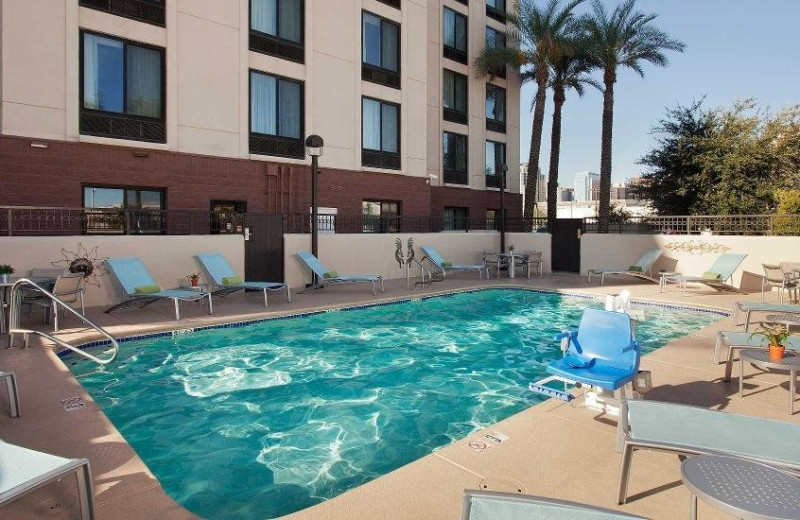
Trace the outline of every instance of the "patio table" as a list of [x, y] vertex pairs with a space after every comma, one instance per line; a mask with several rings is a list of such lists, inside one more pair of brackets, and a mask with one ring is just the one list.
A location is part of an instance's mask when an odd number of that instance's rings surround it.
[[497, 257], [509, 259], [507, 263], [508, 267], [509, 278], [514, 279], [515, 277], [515, 269], [516, 259], [520, 259], [527, 255], [511, 253], [499, 253]]
[[794, 403], [796, 395], [796, 384], [797, 374], [800, 370], [800, 355], [787, 351], [782, 359], [778, 360], [770, 358], [768, 350], [763, 350], [747, 349], [740, 352], [740, 367], [739, 390], [740, 397], [744, 397], [743, 390], [743, 385], [744, 369], [745, 363], [749, 363], [757, 367], [765, 370], [769, 369], [779, 371], [788, 372], [790, 385], [789, 394], [789, 414], [794, 415]]
[[800, 315], [790, 314], [771, 314], [766, 316], [766, 321], [771, 323], [775, 323], [784, 325], [788, 328], [794, 326], [800, 326]]
[[34, 278], [28, 277], [10, 277], [7, 282], [0, 279], [0, 334], [4, 334], [8, 331], [7, 318], [5, 312], [9, 289], [19, 280], [23, 278], [27, 278], [40, 285], [54, 284], [56, 280], [55, 278], [47, 277], [38, 277]]
[[691, 493], [690, 519], [697, 520], [697, 503], [698, 497], [711, 506], [743, 520], [800, 519], [800, 480], [789, 474], [768, 465], [736, 457], [709, 455], [700, 455], [689, 458], [682, 463], [681, 470], [682, 480]]

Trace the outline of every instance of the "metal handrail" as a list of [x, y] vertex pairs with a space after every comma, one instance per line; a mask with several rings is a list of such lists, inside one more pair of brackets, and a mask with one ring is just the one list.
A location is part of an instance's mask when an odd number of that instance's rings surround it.
[[[9, 336], [9, 346], [13, 346], [14, 334], [23, 334], [26, 346], [28, 334], [34, 334], [49, 339], [60, 346], [96, 363], [103, 365], [109, 364], [115, 360], [119, 351], [119, 345], [116, 339], [105, 330], [74, 309], [69, 305], [30, 279], [22, 278], [14, 283], [10, 292], [11, 296]], [[56, 307], [58, 313], [57, 307], [60, 306], [72, 313], [76, 317], [110, 341], [113, 348], [112, 356], [107, 359], [101, 359], [45, 332], [19, 328], [21, 299], [20, 289], [24, 286], [29, 286], [40, 292], [51, 300]]]
[[415, 283], [414, 290], [419, 283], [425, 284], [425, 274], [427, 273], [429, 279], [432, 279], [432, 273], [426, 269], [420, 260], [419, 261], [416, 257], [409, 260], [406, 265], [407, 275], [407, 288], [409, 288], [410, 282], [410, 274], [411, 264], [414, 263], [420, 267], [421, 278], [421, 282]]

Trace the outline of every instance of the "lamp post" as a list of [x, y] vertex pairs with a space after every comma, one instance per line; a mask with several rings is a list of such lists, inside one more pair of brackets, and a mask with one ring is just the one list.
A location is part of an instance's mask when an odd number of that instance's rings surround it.
[[[324, 143], [323, 139], [318, 135], [309, 135], [305, 141], [306, 153], [310, 156], [312, 162], [311, 167], [312, 179], [311, 186], [312, 190], [311, 227], [312, 242], [311, 247], [313, 255], [318, 258], [318, 179], [319, 170], [318, 159], [322, 155]], [[312, 285], [317, 286], [317, 277], [313, 274]]]
[[500, 189], [500, 243], [501, 253], [505, 253], [505, 218], [504, 195], [508, 166], [504, 163], [501, 168]]

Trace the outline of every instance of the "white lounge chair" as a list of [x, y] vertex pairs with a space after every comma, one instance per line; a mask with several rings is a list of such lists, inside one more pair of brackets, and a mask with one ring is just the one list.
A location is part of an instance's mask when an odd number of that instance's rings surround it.
[[372, 283], [372, 289], [373, 295], [376, 295], [376, 284], [380, 284], [381, 291], [385, 292], [383, 277], [379, 275], [364, 275], [360, 274], [354, 275], [339, 275], [330, 270], [318, 259], [311, 252], [298, 252], [297, 256], [312, 272], [316, 277], [316, 282], [322, 286], [343, 283], [349, 283], [368, 282]]
[[40, 452], [0, 441], [0, 506], [8, 504], [34, 491], [74, 473], [77, 480], [77, 489], [82, 520], [91, 520], [95, 518], [93, 492], [89, 461], [85, 459], [68, 459]]
[[20, 416], [20, 407], [19, 396], [15, 374], [12, 372], [4, 372], [0, 371], [0, 381], [5, 379], [7, 386], [7, 392], [9, 401], [10, 417], [14, 418]]
[[583, 504], [535, 496], [498, 492], [465, 490], [462, 511], [462, 520], [594, 520], [641, 520], [645, 517], [636, 516], [617, 511], [590, 506]]
[[465, 264], [452, 264], [446, 261], [436, 250], [433, 246], [423, 246], [421, 249], [425, 256], [423, 258], [423, 263], [427, 258], [444, 278], [446, 275], [447, 271], [478, 271], [480, 280], [485, 272], [488, 281], [489, 275], [488, 266], [485, 264], [477, 264], [473, 265]]
[[[725, 361], [726, 365], [725, 370], [725, 381], [730, 381], [734, 356], [739, 350], [748, 349], [755, 349], [764, 350], [768, 349], [768, 341], [762, 336], [755, 336], [747, 332], [730, 332], [720, 331], [717, 335], [714, 352], [713, 361], [717, 365], [720, 361], [720, 355], [723, 348], [728, 349]], [[800, 337], [793, 335], [784, 340], [783, 344], [787, 349], [795, 351], [800, 351]]]
[[237, 276], [235, 272], [222, 254], [214, 253], [212, 254], [199, 254], [196, 257], [210, 277], [213, 282], [215, 287], [212, 293], [213, 296], [226, 296], [234, 292], [249, 290], [254, 290], [263, 291], [264, 303], [268, 308], [268, 302], [267, 291], [286, 291], [287, 302], [291, 302], [291, 294], [290, 289], [287, 284], [279, 282], [245, 281]]
[[797, 441], [800, 436], [800, 425], [787, 422], [733, 414], [699, 407], [653, 401], [635, 400], [623, 400], [620, 407], [617, 436], [617, 451], [623, 453], [618, 488], [618, 504], [624, 504], [627, 498], [627, 489], [634, 451], [645, 449], [670, 452], [680, 455], [715, 454], [730, 455], [755, 460], [796, 473], [800, 472], [800, 451]]
[[652, 274], [652, 267], [664, 252], [660, 249], [653, 249], [648, 251], [635, 263], [626, 269], [602, 268], [589, 269], [587, 277], [590, 284], [593, 275], [600, 275], [600, 285], [604, 285], [604, 279], [606, 275], [625, 275], [634, 277], [656, 283], [658, 282]]
[[661, 291], [662, 293], [667, 283], [677, 283], [685, 296], [686, 288], [689, 283], [703, 284], [718, 291], [743, 292], [728, 283], [731, 279], [733, 275], [747, 256], [746, 254], [725, 253], [720, 255], [708, 270], [699, 276], [682, 275], [678, 274], [674, 275], [666, 275], [662, 277]]
[[752, 313], [792, 314], [800, 315], [800, 305], [763, 303], [757, 302], [737, 302], [734, 305], [732, 316], [733, 326], [740, 326], [739, 319], [741, 314], [745, 313], [744, 330], [747, 332], [751, 323]]

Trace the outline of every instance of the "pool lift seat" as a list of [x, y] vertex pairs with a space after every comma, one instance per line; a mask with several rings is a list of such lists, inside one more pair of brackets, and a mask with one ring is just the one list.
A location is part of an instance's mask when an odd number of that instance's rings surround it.
[[[529, 388], [532, 392], [570, 402], [577, 398], [569, 389], [588, 387], [584, 395], [585, 407], [615, 416], [619, 414], [620, 399], [625, 398], [639, 399], [650, 387], [650, 373], [639, 371], [641, 349], [634, 337], [632, 317], [627, 313], [589, 308], [584, 310], [578, 330], [562, 332], [554, 338], [561, 342], [562, 358], [547, 364], [546, 369], [548, 376], [530, 384]], [[549, 386], [555, 383], [563, 383], [563, 390]]]

